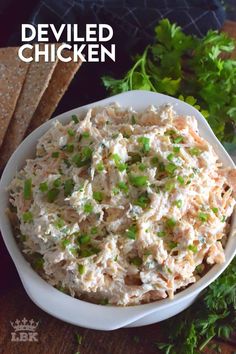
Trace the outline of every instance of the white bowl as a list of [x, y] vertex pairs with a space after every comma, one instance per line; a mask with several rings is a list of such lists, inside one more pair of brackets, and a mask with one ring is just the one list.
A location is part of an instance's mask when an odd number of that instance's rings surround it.
[[9, 220], [5, 212], [8, 205], [8, 194], [6, 189], [18, 170], [24, 166], [26, 158], [34, 157], [35, 151], [35, 147], [39, 138], [52, 126], [56, 119], [64, 123], [70, 120], [72, 114], [83, 115], [89, 108], [97, 106], [105, 106], [111, 103], [118, 102], [121, 106], [128, 107], [132, 106], [137, 111], [145, 109], [149, 105], [159, 105], [167, 103], [173, 104], [175, 110], [179, 113], [185, 115], [194, 115], [198, 121], [200, 133], [214, 148], [223, 164], [228, 167], [235, 167], [234, 163], [217, 139], [203, 116], [194, 108], [186, 103], [174, 98], [161, 94], [144, 91], [130, 91], [70, 111], [62, 114], [44, 124], [26, 138], [11, 157], [3, 173], [0, 183], [0, 194], [1, 198], [0, 209], [0, 227], [4, 241], [16, 267], [24, 287], [29, 296], [35, 304], [50, 314], [60, 319], [73, 324], [84, 327], [101, 330], [112, 330], [124, 327], [132, 327], [146, 325], [164, 320], [180, 312], [189, 306], [196, 298], [200, 292], [220, 275], [235, 255], [236, 247], [235, 227], [236, 223], [235, 211], [232, 219], [230, 235], [225, 250], [226, 260], [224, 264], [213, 266], [211, 270], [197, 282], [176, 295], [173, 300], [167, 299], [147, 304], [128, 307], [103, 306], [90, 303], [76, 299], [64, 294], [51, 286], [36, 273], [22, 255], [17, 245], [13, 235], [13, 231]]

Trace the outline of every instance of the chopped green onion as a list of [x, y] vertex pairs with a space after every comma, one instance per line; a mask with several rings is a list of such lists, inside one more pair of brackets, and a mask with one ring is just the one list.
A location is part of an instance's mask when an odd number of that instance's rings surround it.
[[62, 182], [61, 183], [61, 178], [56, 178], [58, 179], [54, 180], [53, 185], [54, 187], [59, 188], [60, 187]]
[[219, 209], [215, 207], [212, 207], [212, 211], [216, 214], [218, 213]]
[[38, 270], [43, 269], [44, 261], [43, 257], [39, 254], [38, 253], [36, 257], [33, 261], [33, 265], [36, 270]]
[[221, 222], [225, 222], [226, 220], [226, 216], [223, 216], [221, 220]]
[[164, 190], [168, 192], [170, 192], [175, 188], [175, 184], [171, 181], [167, 181], [167, 183], [165, 185]]
[[74, 151], [74, 145], [72, 144], [66, 144], [64, 148], [65, 151], [69, 153], [75, 152]]
[[54, 188], [50, 189], [47, 193], [47, 200], [49, 203], [53, 203], [56, 199], [58, 195], [60, 192], [61, 191], [57, 188]]
[[65, 227], [65, 223], [63, 219], [59, 218], [54, 222], [55, 227], [59, 229], [61, 229], [64, 225]]
[[70, 127], [67, 131], [67, 132], [70, 137], [74, 137], [76, 133], [75, 130], [71, 129]]
[[26, 212], [24, 212], [22, 216], [24, 224], [25, 223], [29, 223], [33, 221], [33, 216], [32, 212], [28, 211]]
[[147, 186], [148, 178], [147, 176], [143, 176], [129, 175], [129, 180], [131, 184], [135, 187], [140, 187]]
[[98, 191], [94, 191], [96, 192], [93, 192], [93, 198], [98, 202], [102, 202], [104, 196], [102, 192]]
[[158, 233], [157, 231], [157, 236], [160, 237], [165, 237], [166, 236], [166, 232], [164, 231], [159, 231]]
[[48, 190], [48, 186], [47, 182], [42, 182], [41, 184], [40, 182], [39, 189], [41, 192], [47, 192]]
[[119, 189], [125, 193], [128, 193], [129, 189], [128, 185], [124, 182], [123, 183], [122, 181], [118, 183], [117, 186]]
[[65, 164], [68, 169], [71, 165], [71, 164], [67, 159], [63, 159], [63, 161]]
[[147, 167], [148, 166], [143, 163], [140, 163], [138, 166], [139, 170], [141, 171], [145, 171]]
[[94, 235], [98, 233], [98, 228], [96, 227], [92, 227], [90, 231], [91, 234]]
[[76, 115], [72, 115], [72, 120], [73, 120], [76, 125], [79, 121]]
[[150, 200], [147, 194], [148, 193], [143, 193], [145, 194], [140, 195], [136, 201], [135, 200], [134, 204], [139, 206], [144, 209], [147, 208], [148, 204], [149, 206]]
[[75, 184], [73, 180], [74, 179], [69, 179], [65, 181], [64, 186], [64, 196], [66, 197], [71, 196], [72, 193], [74, 188]]
[[83, 138], [85, 138], [86, 139], [90, 137], [90, 135], [88, 131], [86, 131], [81, 134]]
[[159, 164], [159, 162], [158, 157], [154, 156], [155, 157], [152, 157], [150, 161], [152, 166], [153, 166], [157, 167]]
[[54, 158], [58, 158], [59, 156], [59, 152], [58, 151], [54, 151], [53, 153], [52, 151], [51, 157]]
[[134, 258], [130, 259], [130, 264], [132, 264], [138, 267], [142, 265], [142, 259], [140, 257], [136, 256], [137, 257], [132, 257]]
[[182, 204], [182, 200], [178, 199], [180, 200], [176, 200], [174, 203], [174, 205], [178, 207], [179, 208], [181, 208]]
[[179, 136], [175, 138], [174, 137], [173, 142], [176, 144], [181, 143], [182, 142], [184, 138], [181, 136]]
[[87, 213], [92, 213], [93, 211], [93, 207], [91, 203], [86, 203], [84, 206], [84, 212]]
[[201, 264], [197, 266], [196, 269], [197, 273], [202, 273], [205, 268], [203, 264]]
[[193, 244], [194, 245], [189, 245], [188, 248], [188, 250], [192, 251], [193, 253], [197, 253], [198, 251], [198, 250], [197, 246]]
[[32, 196], [32, 179], [30, 178], [26, 180], [25, 179], [24, 186], [23, 195], [25, 200], [30, 200]]
[[136, 225], [132, 225], [127, 229], [125, 234], [127, 238], [135, 240], [137, 235], [137, 232], [138, 230]]
[[166, 173], [167, 171], [169, 174], [173, 174], [177, 168], [177, 167], [174, 163], [171, 162], [169, 163], [165, 166]]
[[93, 151], [90, 147], [83, 147], [81, 153], [79, 153], [75, 154], [72, 158], [72, 162], [78, 167], [80, 167], [88, 165], [91, 161], [91, 159]]
[[180, 151], [180, 147], [175, 147], [177, 146], [173, 147], [173, 152], [175, 153], [179, 153]]
[[178, 246], [178, 242], [170, 241], [168, 244], [169, 248], [172, 249], [176, 248]]
[[89, 247], [91, 248], [82, 249], [79, 254], [82, 257], [90, 257], [92, 255], [96, 254], [101, 250], [95, 247]]
[[112, 158], [115, 163], [115, 165], [120, 172], [121, 172], [127, 169], [127, 167], [128, 167], [126, 163], [122, 163], [121, 160], [120, 156], [118, 154], [114, 154], [113, 153]]
[[118, 188], [113, 188], [112, 191], [114, 195], [118, 195], [120, 191], [119, 190]]
[[144, 153], [148, 153], [150, 150], [150, 139], [146, 137], [140, 137], [139, 136], [138, 141], [142, 146], [142, 152]]
[[193, 156], [199, 156], [202, 152], [199, 148], [195, 147], [191, 148], [189, 150], [190, 155]]
[[171, 161], [173, 160], [174, 156], [173, 152], [172, 154], [171, 152], [167, 157], [168, 160]]
[[81, 235], [78, 239], [79, 244], [87, 244], [91, 241], [91, 237], [87, 234], [82, 234], [84, 235]]
[[96, 169], [98, 172], [102, 172], [104, 169], [104, 164], [101, 162], [100, 162], [96, 165]]
[[182, 185], [184, 185], [184, 181], [185, 182], [183, 177], [182, 176], [178, 176], [177, 178], [178, 182]]
[[132, 125], [136, 124], [136, 119], [134, 115], [132, 115], [131, 119], [131, 123]]
[[69, 243], [71, 243], [69, 239], [65, 239], [61, 241], [61, 244], [64, 249], [69, 245], [71, 244]]
[[168, 218], [170, 219], [167, 219], [166, 224], [167, 227], [172, 228], [176, 225], [176, 221], [172, 218]]
[[209, 215], [203, 212], [199, 212], [198, 214], [198, 218], [203, 222], [206, 222], [208, 219]]
[[78, 271], [80, 275], [83, 275], [85, 272], [85, 266], [82, 264], [78, 264]]
[[100, 300], [100, 304], [105, 306], [106, 305], [110, 304], [109, 303], [109, 301], [106, 297], [105, 299]]

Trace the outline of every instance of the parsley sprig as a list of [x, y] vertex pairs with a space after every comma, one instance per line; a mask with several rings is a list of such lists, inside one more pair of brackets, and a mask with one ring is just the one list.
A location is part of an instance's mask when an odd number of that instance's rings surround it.
[[153, 44], [147, 46], [142, 54], [136, 57], [133, 65], [123, 78], [117, 79], [107, 76], [102, 77], [104, 86], [113, 94], [136, 89], [158, 92], [174, 96], [183, 100], [200, 110], [208, 121], [216, 135], [228, 148], [232, 148], [236, 146], [236, 137], [234, 133], [236, 118], [236, 60], [229, 59], [228, 53], [233, 52], [235, 45], [234, 40], [228, 37], [227, 34], [210, 30], [204, 38], [199, 38], [185, 34], [180, 27], [170, 23], [168, 19], [162, 19], [155, 29], [155, 38]]

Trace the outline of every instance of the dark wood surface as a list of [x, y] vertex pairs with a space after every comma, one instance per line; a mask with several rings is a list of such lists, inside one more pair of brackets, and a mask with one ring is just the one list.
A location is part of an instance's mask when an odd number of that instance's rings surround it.
[[[0, 277], [1, 281], [0, 286], [0, 354], [74, 354], [78, 352], [81, 354], [155, 354], [159, 353], [154, 343], [165, 338], [165, 327], [164, 323], [156, 324], [138, 328], [126, 329], [122, 329], [110, 332], [90, 330], [74, 326], [54, 318], [38, 308], [28, 297], [18, 277], [17, 272], [0, 238]], [[29, 320], [33, 319], [39, 323], [37, 328], [38, 338], [38, 342], [15, 342], [11, 340], [11, 333], [13, 330], [10, 323], [18, 319], [22, 320], [24, 317]], [[236, 347], [231, 343], [225, 343], [221, 342], [221, 354], [232, 354], [236, 351]], [[236, 23], [227, 22], [224, 29], [236, 38]], [[82, 337], [81, 345], [77, 343], [76, 334]], [[215, 352], [207, 350], [208, 354]]]

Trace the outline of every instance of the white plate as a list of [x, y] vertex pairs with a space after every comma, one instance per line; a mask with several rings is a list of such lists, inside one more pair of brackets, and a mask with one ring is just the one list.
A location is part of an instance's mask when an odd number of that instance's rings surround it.
[[35, 153], [35, 147], [39, 138], [52, 126], [54, 121], [58, 120], [64, 123], [68, 122], [71, 118], [71, 114], [84, 115], [89, 108], [97, 106], [105, 106], [111, 103], [117, 102], [124, 107], [128, 107], [132, 106], [136, 111], [143, 110], [148, 106], [152, 104], [158, 106], [162, 104], [169, 103], [173, 104], [174, 108], [179, 114], [188, 115], [194, 115], [198, 122], [200, 133], [214, 148], [223, 164], [228, 167], [235, 167], [234, 163], [213, 133], [210, 127], [202, 115], [194, 108], [186, 103], [174, 98], [161, 94], [144, 91], [130, 91], [70, 111], [62, 114], [44, 124], [26, 138], [11, 157], [3, 173], [0, 183], [0, 194], [1, 198], [0, 209], [0, 226], [3, 238], [9, 252], [15, 264], [25, 289], [31, 299], [41, 308], [50, 314], [64, 321], [80, 326], [94, 329], [105, 330], [111, 330], [126, 326], [130, 327], [144, 325], [157, 322], [170, 317], [178, 313], [190, 305], [195, 299], [202, 289], [203, 289], [219, 276], [235, 255], [236, 248], [235, 225], [235, 211], [232, 220], [230, 236], [228, 240], [225, 252], [226, 258], [226, 262], [221, 265], [216, 265], [202, 278], [197, 282], [175, 296], [173, 300], [167, 299], [148, 304], [129, 307], [101, 306], [76, 299], [64, 294], [51, 286], [46, 282], [33, 270], [28, 262], [24, 258], [17, 246], [10, 223], [5, 211], [8, 206], [8, 194], [6, 189], [16, 172], [24, 166], [26, 158], [34, 157]]

